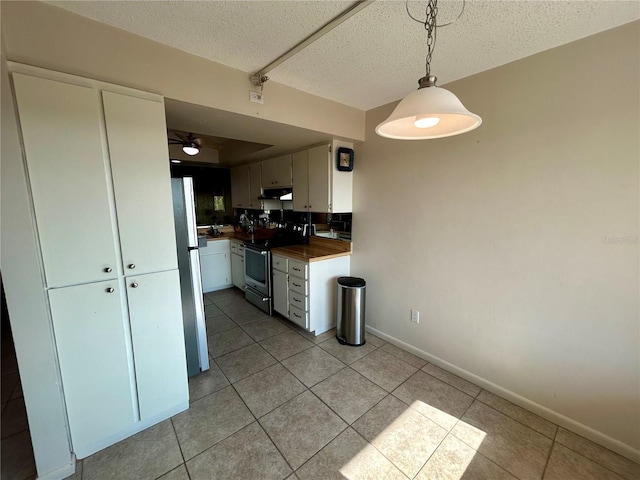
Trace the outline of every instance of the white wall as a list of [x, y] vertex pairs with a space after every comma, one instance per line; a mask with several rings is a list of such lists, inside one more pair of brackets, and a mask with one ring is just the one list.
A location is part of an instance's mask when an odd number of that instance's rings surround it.
[[[351, 272], [368, 281], [367, 322], [373, 327], [430, 355], [435, 362], [452, 364], [458, 372], [624, 454], [640, 459], [640, 344], [639, 282], [640, 22], [636, 22], [448, 85], [470, 110], [484, 117], [481, 128], [457, 137], [428, 141], [396, 141], [375, 136], [374, 127], [392, 111], [392, 104], [367, 112], [366, 140], [360, 147], [354, 174], [354, 252]], [[409, 322], [411, 308], [420, 310], [420, 325]]]
[[66, 424], [66, 414], [60, 387], [60, 380], [39, 255], [34, 224], [32, 220], [30, 202], [11, 89], [4, 54], [0, 59], [2, 69], [1, 86], [1, 160], [0, 164], [1, 190], [1, 249], [0, 262], [14, 341], [36, 463], [39, 478], [64, 478], [74, 472], [74, 466]]

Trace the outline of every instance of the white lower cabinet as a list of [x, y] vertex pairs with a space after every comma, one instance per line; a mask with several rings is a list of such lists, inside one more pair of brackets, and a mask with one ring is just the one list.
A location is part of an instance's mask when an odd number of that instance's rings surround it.
[[142, 275], [119, 280], [106, 281], [48, 290], [74, 451], [79, 458], [83, 458], [136, 431], [185, 408], [189, 402], [184, 343], [174, 341], [182, 336], [181, 307], [178, 270]]
[[277, 312], [288, 318], [289, 314], [288, 288], [287, 284], [288, 274], [282, 271], [273, 270], [273, 309]]
[[273, 254], [273, 295], [274, 309], [294, 323], [308, 331], [319, 335], [336, 326], [336, 281], [338, 277], [350, 275], [350, 256], [345, 256], [309, 262], [305, 262], [279, 254]]
[[230, 247], [231, 245], [231, 273], [233, 285], [242, 290], [245, 290], [244, 267], [244, 245], [240, 242], [231, 240]]
[[207, 247], [200, 249], [200, 257], [203, 292], [210, 292], [230, 287], [232, 285], [231, 276], [230, 240], [226, 239], [222, 240], [216, 240], [208, 241]]
[[72, 442], [76, 456], [82, 458], [102, 448], [102, 442], [129, 428], [135, 421], [134, 397], [132, 378], [130, 342], [127, 322], [123, 319], [122, 305], [125, 300], [125, 293], [119, 280], [113, 280], [49, 290], [49, 297]]
[[180, 282], [178, 269], [171, 271], [126, 277], [127, 294], [139, 407], [141, 420], [150, 419], [169, 410], [175, 405], [188, 399], [188, 390], [186, 366], [186, 355], [184, 342], [176, 342], [174, 338], [180, 338], [183, 334], [183, 323], [175, 320], [182, 318], [182, 306], [179, 286]]

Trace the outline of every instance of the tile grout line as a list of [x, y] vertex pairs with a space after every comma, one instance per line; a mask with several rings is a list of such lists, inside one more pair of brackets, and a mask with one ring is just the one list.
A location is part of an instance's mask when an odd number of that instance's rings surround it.
[[550, 461], [550, 459], [556, 443], [557, 434], [559, 430], [559, 429], [556, 425], [556, 429], [546, 460], [545, 465], [542, 472], [540, 479], [543, 480], [546, 474]]
[[[553, 438], [548, 436], [529, 426], [517, 419], [506, 413], [499, 410], [491, 405], [484, 402], [479, 398], [475, 398], [478, 402], [487, 407], [493, 410], [498, 413], [503, 415], [517, 423], [542, 436], [547, 439], [555, 441], [555, 437], [557, 433], [559, 426], [545, 419], [542, 419], [548, 422], [556, 428]], [[526, 409], [522, 409], [525, 411], [534, 415], [536, 415]], [[519, 408], [516, 404], [512, 404]], [[507, 401], [509, 400], [503, 399]]]

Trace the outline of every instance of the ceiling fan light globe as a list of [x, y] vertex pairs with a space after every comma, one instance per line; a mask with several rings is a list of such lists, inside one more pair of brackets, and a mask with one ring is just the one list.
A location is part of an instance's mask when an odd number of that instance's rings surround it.
[[199, 153], [199, 149], [197, 146], [193, 145], [186, 145], [182, 147], [183, 152], [188, 155], [193, 156], [198, 154]]
[[[440, 87], [432, 86], [421, 88], [407, 95], [396, 107], [388, 118], [376, 127], [375, 132], [379, 135], [387, 138], [409, 140], [435, 139], [465, 133], [478, 127], [482, 122], [481, 117], [467, 110], [461, 102], [452, 92]], [[439, 118], [438, 122], [428, 128], [418, 127], [415, 123], [418, 118]]]

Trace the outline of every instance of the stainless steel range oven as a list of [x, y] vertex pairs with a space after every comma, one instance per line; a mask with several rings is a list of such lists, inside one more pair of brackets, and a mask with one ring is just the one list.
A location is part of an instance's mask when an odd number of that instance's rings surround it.
[[279, 227], [274, 235], [267, 239], [255, 240], [251, 242], [245, 242], [245, 299], [250, 302], [271, 316], [273, 311], [272, 303], [272, 269], [271, 248], [304, 243], [308, 243], [308, 232], [307, 225], [288, 222]]
[[271, 316], [272, 310], [271, 253], [269, 247], [249, 243], [245, 243], [245, 282], [246, 286], [244, 298]]

